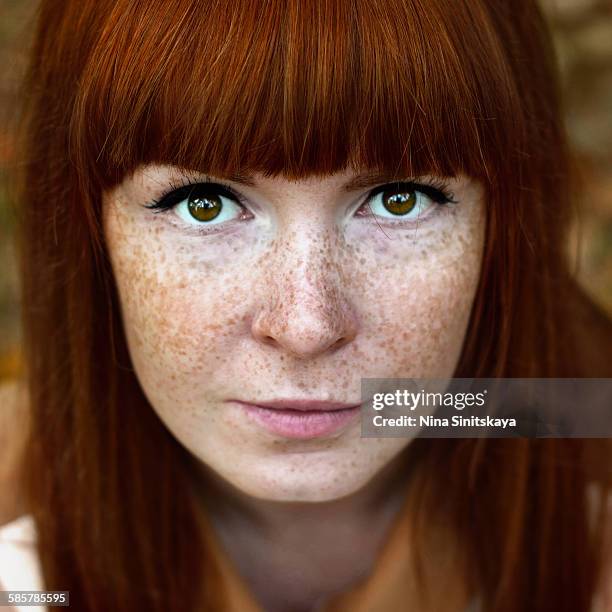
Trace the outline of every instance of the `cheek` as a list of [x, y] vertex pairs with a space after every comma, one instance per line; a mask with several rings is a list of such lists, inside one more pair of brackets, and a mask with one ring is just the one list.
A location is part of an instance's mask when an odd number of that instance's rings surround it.
[[367, 283], [364, 292], [368, 299], [363, 301], [364, 324], [367, 340], [363, 345], [370, 362], [378, 361], [372, 369], [378, 377], [399, 378], [431, 378], [451, 376], [457, 366], [479, 278], [484, 237], [484, 220], [480, 209], [476, 206], [470, 215], [447, 219], [442, 227], [434, 227], [387, 238], [381, 232], [374, 244], [369, 246], [371, 264], [367, 265]]
[[218, 372], [225, 366], [227, 355], [226, 347], [237, 329], [245, 325], [243, 305], [249, 292], [244, 279], [232, 272], [245, 266], [227, 264], [233, 260], [231, 241], [224, 246], [217, 259], [200, 257], [195, 248], [176, 240], [176, 236], [159, 228], [138, 222], [124, 211], [114, 210], [105, 218], [105, 229], [121, 306], [123, 322], [131, 358], [139, 380], [152, 403], [165, 405], [186, 399], [196, 387], [209, 386], [205, 382], [218, 378]]
[[451, 375], [457, 362], [469, 316], [472, 296], [471, 287], [455, 274], [439, 275], [433, 282], [418, 276], [414, 277], [408, 286], [398, 284], [380, 307], [385, 309], [379, 319], [378, 341], [372, 345], [373, 349], [382, 351], [386, 372], [385, 377], [427, 378], [444, 377]]

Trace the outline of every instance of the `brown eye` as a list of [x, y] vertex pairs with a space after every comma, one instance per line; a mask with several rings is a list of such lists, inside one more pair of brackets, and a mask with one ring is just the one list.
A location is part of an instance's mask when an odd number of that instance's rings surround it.
[[382, 204], [386, 210], [395, 215], [405, 215], [411, 212], [415, 207], [417, 203], [416, 191], [404, 190], [406, 191], [385, 191], [381, 193]]
[[374, 189], [367, 201], [367, 211], [369, 215], [364, 212], [360, 216], [371, 216], [410, 222], [425, 218], [436, 206], [456, 202], [448, 195], [440, 189], [431, 185], [408, 182], [398, 182], [400, 183], [386, 184]]
[[213, 194], [201, 195], [195, 194], [191, 194], [188, 199], [187, 204], [187, 208], [191, 216], [198, 221], [206, 222], [214, 219], [220, 214], [223, 207], [223, 204], [219, 195]]
[[169, 192], [159, 200], [144, 206], [156, 213], [168, 213], [172, 211], [186, 226], [199, 227], [220, 225], [237, 220], [248, 220], [252, 218], [246, 206], [242, 204], [241, 197], [233, 192], [229, 187], [218, 183], [203, 182], [184, 185]]

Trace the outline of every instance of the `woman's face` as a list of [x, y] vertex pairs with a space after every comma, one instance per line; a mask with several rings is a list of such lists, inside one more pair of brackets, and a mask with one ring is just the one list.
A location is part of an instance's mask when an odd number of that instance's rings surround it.
[[[246, 494], [271, 500], [322, 501], [343, 497], [363, 487], [409, 443], [405, 438], [361, 438], [359, 411], [286, 412], [247, 405], [278, 400], [322, 400], [359, 405], [361, 378], [440, 378], [452, 376], [459, 357], [479, 276], [484, 234], [484, 208], [480, 184], [464, 177], [443, 180], [427, 177], [403, 184], [350, 171], [292, 182], [283, 177], [207, 177], [168, 166], [143, 166], [104, 196], [104, 230], [118, 288], [128, 346], [137, 377], [153, 409], [181, 444], [204, 464]], [[164, 199], [164, 195], [187, 182], [193, 184]], [[226, 185], [221, 188], [192, 185], [209, 181]], [[155, 200], [159, 208], [145, 208]]]

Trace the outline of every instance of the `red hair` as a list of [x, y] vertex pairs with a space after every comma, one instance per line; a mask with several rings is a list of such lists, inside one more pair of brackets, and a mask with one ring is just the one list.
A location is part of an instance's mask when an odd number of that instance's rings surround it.
[[[487, 233], [480, 281], [457, 376], [610, 376], [607, 349], [587, 351], [584, 334], [595, 329], [600, 338], [612, 338], [609, 323], [582, 300], [572, 282], [564, 253], [567, 227], [571, 217], [571, 168], [560, 117], [553, 51], [541, 14], [531, 0], [388, 0], [384, 2], [253, 0], [233, 1], [42, 0], [26, 84], [21, 154], [24, 162], [19, 203], [25, 365], [33, 412], [28, 474], [30, 502], [39, 532], [39, 545], [46, 589], [71, 589], [71, 606], [90, 611], [194, 609], [203, 599], [210, 610], [223, 609], [207, 551], [197, 537], [189, 456], [154, 415], [131, 368], [112, 274], [101, 227], [102, 194], [143, 163], [159, 162], [219, 175], [257, 171], [294, 178], [335, 172], [350, 165], [411, 175], [469, 175], [484, 183], [487, 206]], [[595, 444], [577, 440], [422, 440], [412, 444], [422, 486], [421, 517], [433, 514], [452, 524], [469, 559], [471, 587], [481, 594], [487, 611], [587, 612], [597, 576], [597, 546], [587, 522], [588, 452]]]

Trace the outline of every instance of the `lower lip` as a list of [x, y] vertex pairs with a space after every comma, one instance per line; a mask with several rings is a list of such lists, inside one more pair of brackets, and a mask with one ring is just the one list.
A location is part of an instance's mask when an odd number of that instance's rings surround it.
[[244, 409], [248, 416], [273, 434], [288, 438], [303, 439], [322, 437], [337, 433], [359, 417], [360, 406], [344, 409], [324, 411], [308, 411], [281, 409], [272, 409], [240, 402], [239, 405]]

